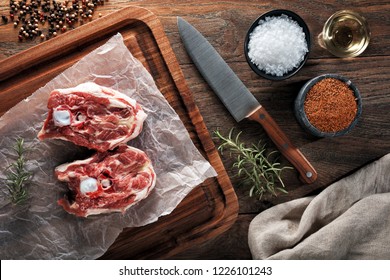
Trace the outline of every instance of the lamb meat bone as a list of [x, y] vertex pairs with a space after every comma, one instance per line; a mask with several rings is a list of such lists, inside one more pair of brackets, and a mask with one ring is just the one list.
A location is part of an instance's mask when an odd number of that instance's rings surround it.
[[150, 160], [144, 152], [136, 148], [122, 144], [112, 151], [100, 152], [95, 153], [92, 157], [84, 160], [78, 160], [72, 163], [68, 163], [58, 166], [55, 170], [55, 174], [59, 180], [67, 183], [71, 194], [58, 200], [58, 204], [62, 206], [67, 212], [77, 216], [86, 217], [90, 215], [112, 212], [123, 212], [130, 207], [146, 197], [154, 187], [156, 182], [156, 175]]
[[39, 140], [43, 140], [49, 138], [60, 139], [72, 142], [77, 145], [82, 146], [102, 152], [112, 149], [121, 144], [125, 143], [138, 136], [142, 129], [144, 121], [147, 115], [139, 104], [133, 99], [124, 94], [112, 89], [98, 85], [92, 82], [88, 82], [79, 85], [73, 88], [61, 89], [57, 89], [51, 92], [47, 106], [49, 110], [48, 115], [41, 130], [38, 135]]

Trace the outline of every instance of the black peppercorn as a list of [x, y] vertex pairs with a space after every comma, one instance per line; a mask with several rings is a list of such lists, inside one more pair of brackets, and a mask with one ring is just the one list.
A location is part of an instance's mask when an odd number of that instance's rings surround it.
[[5, 24], [8, 23], [8, 18], [4, 15], [1, 16], [2, 20]]
[[[92, 20], [92, 16], [95, 10], [98, 5], [104, 5], [104, 2], [109, 0], [26, 0], [10, 0], [9, 4], [10, 10], [9, 17], [2, 15], [0, 21], [7, 23], [10, 18], [13, 22], [14, 28], [18, 26], [20, 21], [23, 25], [23, 32], [19, 30], [19, 40], [24, 37], [32, 39], [39, 35], [42, 38], [54, 36], [58, 34], [58, 30], [64, 32], [75, 27], [75, 23], [84, 24], [85, 19]], [[39, 25], [43, 25], [48, 20], [50, 28], [44, 33], [50, 33], [46, 36], [39, 28]]]

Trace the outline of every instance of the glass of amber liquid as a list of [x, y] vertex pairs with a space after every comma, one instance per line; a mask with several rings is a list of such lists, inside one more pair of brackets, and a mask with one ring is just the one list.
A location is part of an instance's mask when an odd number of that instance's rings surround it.
[[361, 54], [367, 47], [369, 43], [371, 33], [367, 22], [365, 18], [357, 13], [349, 10], [343, 10], [335, 13], [328, 19], [324, 25], [322, 32], [319, 34], [318, 39], [320, 46], [324, 48], [337, 57], [355, 57]]

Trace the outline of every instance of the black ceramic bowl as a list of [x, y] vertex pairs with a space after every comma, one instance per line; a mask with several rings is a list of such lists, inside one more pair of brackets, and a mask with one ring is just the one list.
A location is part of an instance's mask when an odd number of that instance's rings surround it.
[[[344, 135], [350, 131], [357, 123], [362, 111], [362, 101], [360, 93], [357, 87], [348, 79], [340, 75], [334, 74], [325, 74], [316, 77], [308, 81], [300, 90], [295, 100], [294, 109], [295, 115], [298, 121], [303, 128], [308, 132], [317, 137], [333, 137], [340, 136]], [[318, 129], [310, 123], [304, 109], [304, 104], [307, 94], [314, 85], [325, 78], [332, 78], [337, 79], [343, 82], [348, 85], [353, 92], [357, 103], [357, 111], [355, 117], [348, 127], [342, 130], [335, 132], [325, 132]]]
[[[311, 42], [309, 29], [303, 19], [295, 13], [291, 11], [287, 10], [277, 9], [279, 10], [273, 10], [266, 13], [257, 18], [251, 26], [248, 31], [244, 43], [244, 52], [248, 63], [252, 70], [259, 75], [270, 80], [283, 80], [289, 78], [297, 73], [302, 67], [306, 63], [308, 56], [310, 52]], [[251, 60], [248, 55], [249, 49], [248, 51], [249, 37], [253, 31], [259, 24], [260, 20], [265, 20], [266, 17], [273, 17], [271, 16], [277, 17], [283, 15], [283, 14], [289, 17], [293, 20], [297, 22], [302, 28], [305, 35], [306, 40], [308, 49], [308, 51], [304, 57], [304, 59], [300, 64], [300, 65], [282, 76], [279, 76], [268, 74], [264, 71], [259, 69]]]

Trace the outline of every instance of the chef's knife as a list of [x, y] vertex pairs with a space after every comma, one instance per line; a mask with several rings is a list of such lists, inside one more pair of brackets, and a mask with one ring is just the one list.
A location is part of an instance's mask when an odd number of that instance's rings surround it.
[[218, 53], [199, 31], [183, 19], [178, 16], [178, 27], [180, 36], [189, 55], [199, 71], [238, 123], [246, 117], [261, 124], [271, 139], [280, 151], [300, 173], [301, 180], [306, 183], [311, 183], [315, 181], [317, 177], [317, 173], [313, 167], [299, 150], [295, 147], [273, 119], [250, 92]]

